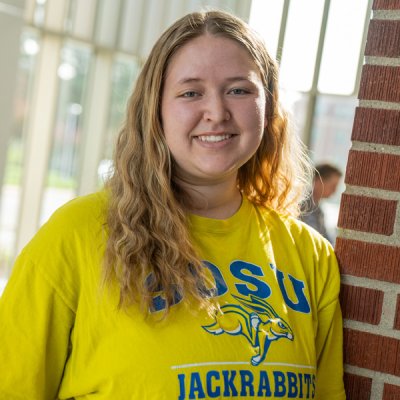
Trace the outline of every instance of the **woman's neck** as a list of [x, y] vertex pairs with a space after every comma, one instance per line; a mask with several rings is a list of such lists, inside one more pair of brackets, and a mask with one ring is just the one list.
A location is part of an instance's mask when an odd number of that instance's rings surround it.
[[226, 181], [209, 184], [189, 184], [186, 182], [181, 181], [177, 182], [189, 198], [189, 203], [187, 207], [189, 212], [198, 215], [210, 218], [221, 219], [227, 219], [237, 212], [241, 205], [242, 199], [240, 191], [237, 187], [236, 180], [232, 181]]

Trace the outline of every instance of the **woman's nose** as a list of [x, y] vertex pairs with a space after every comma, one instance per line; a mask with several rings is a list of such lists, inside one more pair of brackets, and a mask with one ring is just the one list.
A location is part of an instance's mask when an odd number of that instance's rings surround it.
[[230, 119], [231, 115], [229, 110], [222, 96], [218, 95], [210, 96], [206, 99], [204, 113], [204, 120], [212, 122], [218, 122], [218, 123], [226, 121]]

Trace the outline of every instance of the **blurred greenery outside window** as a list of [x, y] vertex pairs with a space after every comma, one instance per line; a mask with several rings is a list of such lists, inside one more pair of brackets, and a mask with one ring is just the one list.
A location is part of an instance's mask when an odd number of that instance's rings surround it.
[[[88, 92], [90, 69], [94, 56], [89, 46], [75, 41], [67, 41], [61, 50], [60, 63], [57, 71], [59, 83], [56, 112], [53, 130], [53, 138], [45, 189], [43, 195], [40, 225], [60, 206], [75, 196], [78, 185], [81, 151], [84, 134], [83, 128], [86, 116], [85, 112], [89, 99]], [[40, 49], [40, 34], [33, 29], [25, 28], [21, 37], [21, 47], [15, 105], [15, 118], [7, 153], [6, 169], [2, 190], [2, 199], [0, 219], [0, 277], [6, 275], [14, 252], [23, 173], [25, 137], [24, 132], [29, 116], [29, 105], [31, 101], [31, 88], [35, 74], [35, 62]], [[126, 110], [126, 104], [141, 65], [135, 57], [120, 54], [116, 54], [113, 62], [109, 113], [105, 139], [103, 156], [98, 169], [98, 186], [102, 186], [110, 170], [114, 142], [123, 120]]]
[[4, 184], [9, 185], [20, 185], [22, 176], [24, 145], [24, 129], [29, 113], [29, 102], [28, 100], [32, 85], [34, 75], [36, 58], [40, 48], [39, 34], [33, 30], [27, 29], [22, 33], [21, 40], [20, 59], [19, 59], [16, 91], [14, 107], [14, 124], [12, 128], [11, 136], [8, 148]]
[[90, 63], [92, 55], [91, 48], [78, 42], [67, 41], [61, 51], [60, 63], [57, 71], [59, 82], [59, 89], [56, 113], [53, 129], [53, 142], [50, 154], [46, 185], [43, 195], [40, 223], [44, 222], [61, 205], [76, 196], [76, 191], [78, 184], [81, 145], [83, 138], [82, 126], [85, 115], [84, 108], [87, 92]]
[[120, 54], [115, 57], [113, 65], [111, 86], [110, 110], [105, 140], [103, 157], [98, 166], [98, 184], [100, 188], [111, 171], [114, 145], [118, 133], [122, 126], [126, 112], [128, 98], [132, 90], [133, 86], [141, 67], [140, 63], [134, 58]]
[[11, 262], [15, 246], [19, 207], [21, 199], [21, 187], [23, 176], [23, 171], [25, 140], [25, 129], [29, 113], [29, 99], [32, 86], [36, 62], [36, 57], [40, 49], [40, 39], [38, 34], [35, 30], [27, 29], [21, 35], [20, 59], [19, 59], [14, 108], [14, 121], [7, 150], [7, 157], [1, 196], [0, 223], [0, 278], [7, 274], [8, 267]]

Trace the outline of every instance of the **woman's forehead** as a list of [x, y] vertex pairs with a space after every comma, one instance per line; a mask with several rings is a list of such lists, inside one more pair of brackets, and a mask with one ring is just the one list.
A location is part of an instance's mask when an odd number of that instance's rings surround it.
[[233, 39], [218, 35], [204, 34], [189, 41], [179, 48], [171, 58], [167, 67], [166, 76], [174, 75], [174, 78], [179, 80], [196, 78], [208, 72], [222, 73], [226, 72], [233, 76], [238, 76], [247, 77], [255, 72], [258, 75], [260, 71], [249, 52], [244, 46]]

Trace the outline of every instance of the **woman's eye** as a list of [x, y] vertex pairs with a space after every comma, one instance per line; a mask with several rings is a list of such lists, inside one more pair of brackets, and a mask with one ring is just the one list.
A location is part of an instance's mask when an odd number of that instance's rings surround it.
[[184, 93], [183, 92], [182, 97], [195, 97], [199, 94], [197, 92], [193, 91], [188, 91]]
[[234, 88], [230, 90], [229, 93], [236, 95], [247, 94], [248, 92], [247, 90], [239, 88]]

